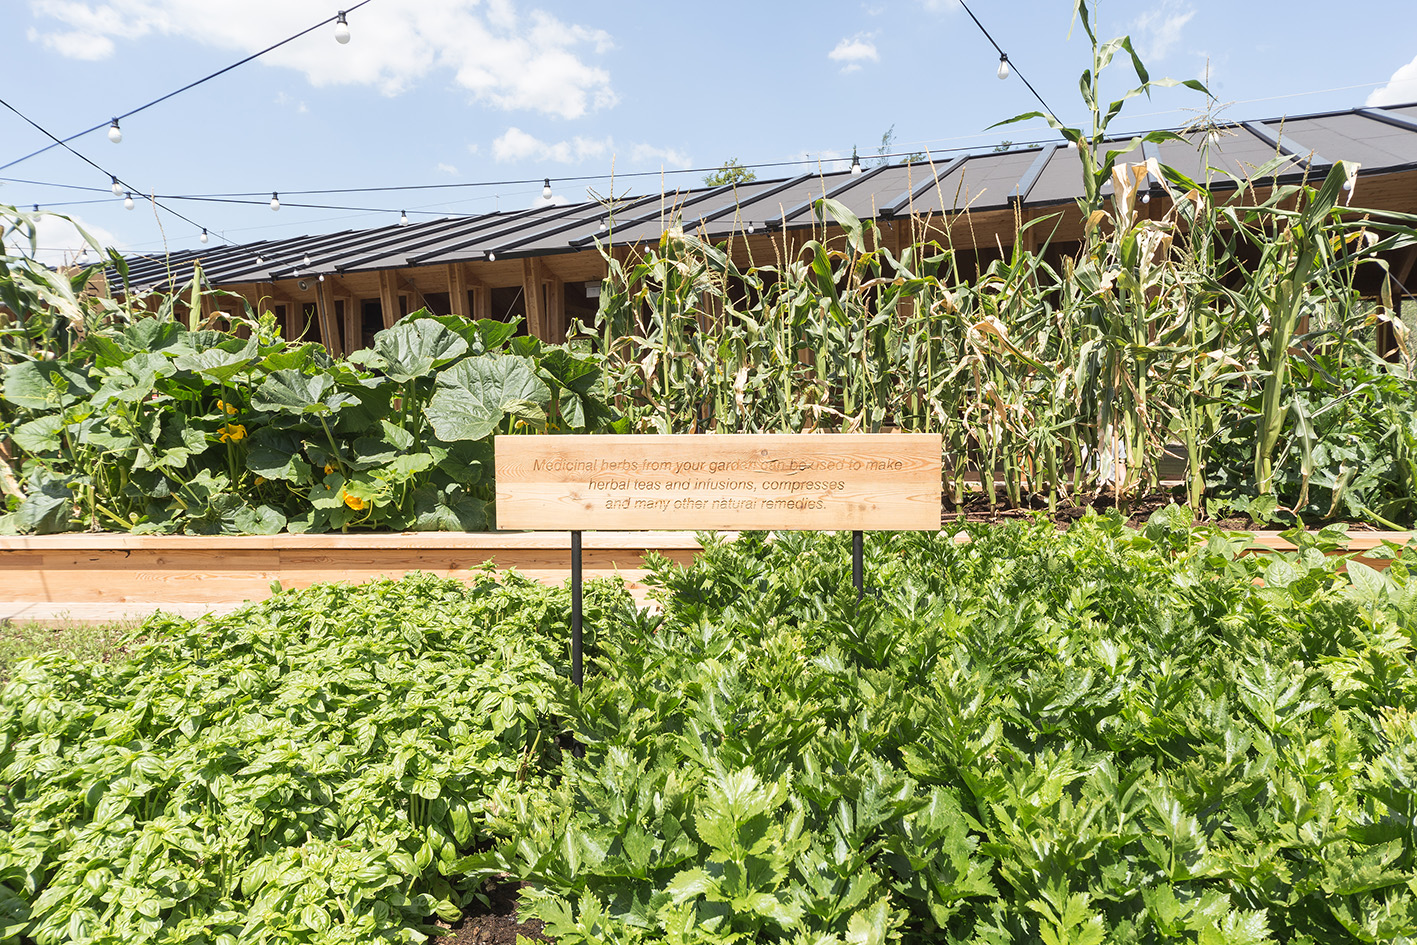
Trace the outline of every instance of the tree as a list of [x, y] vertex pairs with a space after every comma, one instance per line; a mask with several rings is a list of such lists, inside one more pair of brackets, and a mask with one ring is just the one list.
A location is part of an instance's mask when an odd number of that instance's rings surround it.
[[[893, 150], [895, 143], [894, 124], [892, 124], [882, 136], [880, 144], [876, 152], [878, 156], [875, 160], [875, 166], [883, 166], [891, 162], [890, 156]], [[911, 152], [898, 159], [897, 163], [912, 163], [924, 161], [926, 157], [925, 152]]]
[[729, 158], [718, 170], [704, 177], [705, 184], [709, 186], [720, 186], [728, 184], [744, 183], [756, 180], [758, 175], [752, 169], [742, 166], [736, 158]]

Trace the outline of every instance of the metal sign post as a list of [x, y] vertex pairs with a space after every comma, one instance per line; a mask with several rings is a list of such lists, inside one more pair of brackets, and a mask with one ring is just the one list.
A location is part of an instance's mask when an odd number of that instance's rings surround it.
[[[579, 689], [583, 689], [583, 665], [582, 564], [582, 533], [578, 529], [570, 532], [571, 538], [571, 674], [574, 685]], [[572, 746], [573, 757], [580, 758], [584, 756], [584, 745], [578, 740], [574, 740]]]
[[852, 575], [853, 585], [856, 589], [858, 604], [864, 599], [864, 533], [860, 529], [852, 532]]

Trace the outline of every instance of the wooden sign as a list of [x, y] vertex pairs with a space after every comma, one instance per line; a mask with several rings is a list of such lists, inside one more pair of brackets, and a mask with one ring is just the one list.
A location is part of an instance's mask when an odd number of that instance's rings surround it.
[[939, 434], [705, 434], [701, 435], [550, 435], [498, 436], [495, 440], [497, 526], [502, 529], [613, 530], [935, 530], [940, 527], [942, 438]]

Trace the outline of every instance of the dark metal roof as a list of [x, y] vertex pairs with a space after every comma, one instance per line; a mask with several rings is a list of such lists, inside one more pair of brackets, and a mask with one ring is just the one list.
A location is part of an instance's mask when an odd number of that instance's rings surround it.
[[[625, 200], [614, 211], [613, 238], [617, 245], [658, 240], [666, 228], [677, 225], [715, 240], [746, 229], [810, 226], [816, 199], [828, 195], [862, 218], [887, 219], [908, 214], [1053, 206], [1069, 203], [1081, 195], [1080, 159], [1077, 150], [1049, 143], [1040, 147], [964, 155], [941, 161], [886, 165], [855, 176], [846, 171], [651, 194]], [[130, 285], [145, 288], [178, 285], [190, 279], [193, 263], [199, 260], [208, 279], [219, 286], [328, 273], [362, 272], [455, 262], [579, 252], [612, 235], [601, 227], [610, 222], [601, 204], [589, 202], [271, 241], [128, 259]], [[1219, 174], [1240, 178], [1276, 156], [1287, 157], [1279, 178], [1282, 183], [1321, 175], [1337, 160], [1359, 163], [1363, 176], [1417, 169], [1417, 103], [1221, 125], [1215, 132], [1187, 132], [1185, 140], [1144, 145], [1118, 159], [1132, 164], [1151, 157], [1196, 180]]]

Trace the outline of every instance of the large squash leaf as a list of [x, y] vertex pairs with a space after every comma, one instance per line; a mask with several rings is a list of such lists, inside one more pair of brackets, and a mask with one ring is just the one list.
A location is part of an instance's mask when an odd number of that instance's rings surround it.
[[464, 360], [438, 375], [437, 388], [427, 408], [427, 416], [438, 436], [445, 441], [480, 440], [492, 433], [508, 414], [535, 424], [545, 423], [545, 409], [551, 398], [550, 388], [537, 374], [535, 362], [528, 358], [516, 356], [486, 356]]

